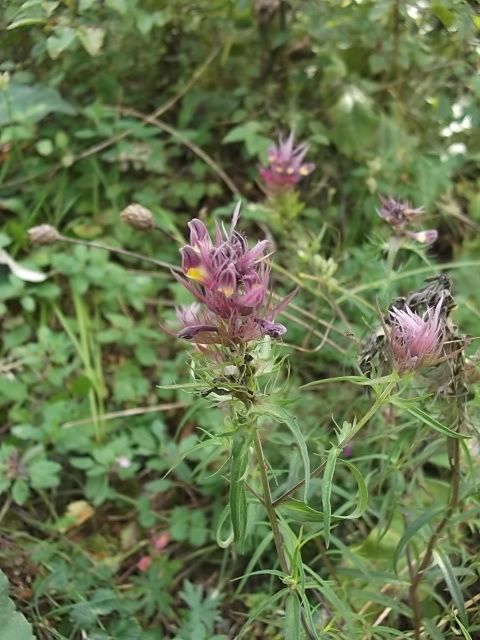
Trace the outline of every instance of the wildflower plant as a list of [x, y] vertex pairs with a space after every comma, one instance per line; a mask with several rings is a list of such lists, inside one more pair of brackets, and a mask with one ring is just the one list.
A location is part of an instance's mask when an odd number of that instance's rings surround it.
[[294, 221], [302, 211], [304, 207], [296, 187], [301, 181], [312, 173], [315, 168], [315, 163], [304, 161], [310, 146], [306, 143], [296, 144], [294, 131], [292, 130], [286, 138], [280, 135], [277, 144], [272, 145], [267, 151], [268, 164], [259, 168], [259, 173], [262, 187], [267, 197], [267, 204], [270, 224], [280, 233], [289, 233]]
[[[469, 391], [463, 349], [467, 341], [450, 319], [455, 305], [452, 280], [446, 273], [427, 279], [424, 286], [392, 301], [378, 327], [367, 340], [359, 359], [360, 374], [309, 382], [301, 388], [313, 389], [338, 380], [370, 389], [371, 406], [361, 418], [336, 426], [330, 448], [321, 453], [316, 468], [312, 469], [308, 442], [289, 406], [293, 403], [287, 386], [289, 367], [276, 342], [288, 331], [278, 318], [296, 294], [294, 290], [274, 305], [271, 276], [272, 253], [269, 242], [261, 239], [252, 248], [238, 228], [241, 207], [236, 206], [229, 229], [217, 223], [212, 236], [199, 218], [189, 222], [190, 242], [181, 248], [182, 271], [172, 268], [172, 277], [191, 293], [195, 301], [177, 310], [177, 330], [165, 329], [169, 334], [193, 345], [189, 367], [192, 382], [160, 387], [189, 390], [224, 411], [224, 427], [219, 434], [214, 428], [203, 430], [205, 436], [189, 453], [215, 447], [228, 453], [218, 472], [229, 477], [229, 500], [217, 524], [217, 543], [225, 549], [233, 544], [240, 554], [250, 549], [256, 529], [264, 526], [263, 510], [267, 516], [270, 531], [264, 543], [273, 542], [279, 567], [263, 571], [280, 580], [280, 589], [250, 615], [237, 637], [243, 638], [251, 623], [269, 605], [281, 602], [286, 640], [320, 639], [341, 611], [351, 628], [353, 617], [326, 581], [302, 559], [302, 548], [311, 540], [322, 537], [324, 550], [330, 548], [332, 526], [362, 517], [368, 506], [368, 481], [352, 463], [352, 441], [376, 414], [387, 407], [416, 421], [420, 441], [431, 429], [445, 437], [452, 477], [450, 497], [428, 541], [425, 554], [413, 559], [410, 548], [406, 557], [409, 570], [408, 600], [413, 614], [414, 640], [421, 640], [422, 612], [419, 587], [434, 557], [437, 542], [461, 501], [460, 441], [467, 436]], [[272, 430], [287, 428], [294, 443], [291, 457], [297, 460], [288, 472], [275, 472], [265, 453]], [[351, 513], [332, 509], [332, 489], [335, 470], [340, 464], [346, 467], [357, 485], [358, 501]], [[30, 240], [39, 244], [77, 240], [62, 236], [52, 228], [43, 226], [30, 229]], [[155, 229], [155, 221], [137, 207], [122, 215], [125, 222], [141, 230]], [[311, 506], [316, 497], [311, 490], [313, 478], [321, 478], [321, 511]], [[320, 620], [319, 603], [325, 598], [333, 609], [330, 622]], [[88, 246], [117, 252], [121, 255], [141, 257], [126, 250], [80, 241]], [[141, 557], [136, 570], [148, 573], [154, 556]], [[123, 453], [113, 461], [124, 472], [131, 463]], [[396, 564], [403, 549], [402, 538], [395, 552]], [[253, 567], [259, 556], [255, 554], [248, 566]], [[432, 408], [439, 408], [439, 419], [433, 416]], [[358, 626], [364, 625], [359, 613]], [[148, 258], [162, 267], [162, 262]]]
[[[290, 402], [285, 384], [280, 382], [288, 372], [286, 360], [278, 354], [275, 341], [286, 333], [287, 328], [276, 320], [296, 292], [291, 293], [275, 306], [271, 305], [270, 258], [269, 243], [263, 239], [250, 249], [246, 239], [237, 229], [240, 211], [237, 205], [229, 231], [216, 224], [213, 238], [199, 219], [190, 221], [190, 242], [181, 249], [183, 275], [172, 274], [196, 299], [192, 305], [176, 310], [181, 327], [175, 335], [195, 345], [190, 370], [193, 381], [187, 385], [173, 385], [194, 392], [226, 410], [225, 427], [221, 434], [209, 433], [197, 446], [201, 448], [211, 446], [227, 447], [229, 460], [229, 503], [220, 521], [217, 539], [221, 546], [229, 546], [233, 541], [239, 553], [248, 548], [247, 539], [256, 525], [254, 504], [259, 502], [267, 514], [280, 568], [277, 574], [285, 586], [275, 597], [283, 599], [285, 606], [285, 628], [293, 631], [286, 638], [299, 638], [302, 625], [307, 638], [318, 638], [309, 591], [319, 587], [321, 581], [315, 573], [313, 583], [306, 579], [308, 568], [301, 559], [302, 531], [297, 524], [307, 522], [322, 523], [324, 542], [329, 546], [331, 524], [337, 518], [359, 518], [367, 506], [367, 486], [365, 480], [345, 455], [342, 462], [351, 472], [357, 483], [359, 494], [359, 506], [349, 515], [332, 515], [330, 501], [332, 477], [340, 455], [345, 449], [349, 452], [352, 439], [384, 405], [389, 404], [410, 411], [412, 406], [399, 397], [405, 386], [400, 382], [421, 368], [435, 365], [442, 361], [446, 332], [446, 319], [451, 309], [451, 295], [438, 286], [422, 299], [426, 310], [419, 316], [421, 295], [411, 308], [397, 300], [383, 320], [384, 334], [382, 346], [375, 342], [376, 351], [364, 360], [370, 362], [378, 350], [387, 368], [383, 377], [377, 379], [375, 375], [346, 376], [352, 383], [371, 387], [376, 398], [367, 413], [353, 424], [346, 422], [338, 428], [336, 440], [318, 467], [311, 471], [307, 444], [294, 416], [286, 407]], [[286, 426], [294, 437], [303, 468], [303, 476], [290, 486], [281, 485], [281, 492], [271, 486], [270, 466], [264, 452], [265, 429], [272, 422]], [[308, 505], [311, 479], [322, 475], [322, 513]], [[429, 425], [454, 439], [460, 436], [456, 432], [431, 419]], [[329, 382], [322, 380], [305, 385], [311, 387]], [[231, 533], [223, 533], [230, 522]]]

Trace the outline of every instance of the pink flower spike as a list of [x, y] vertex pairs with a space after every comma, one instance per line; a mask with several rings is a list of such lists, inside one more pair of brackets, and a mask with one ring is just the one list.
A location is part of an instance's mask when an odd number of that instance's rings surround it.
[[267, 188], [272, 194], [284, 192], [291, 188], [314, 170], [315, 166], [313, 163], [304, 163], [303, 161], [309, 147], [308, 143], [303, 143], [295, 146], [295, 140], [294, 133], [292, 130], [286, 140], [280, 135], [278, 144], [269, 148], [268, 153], [269, 166], [260, 168], [260, 176]]
[[[177, 315], [182, 329], [175, 335], [199, 345], [229, 345], [259, 340], [265, 335], [279, 338], [286, 330], [285, 326], [275, 323], [275, 317], [290, 301], [292, 294], [275, 307], [271, 306], [271, 296], [267, 295], [269, 286], [270, 266], [266, 261], [270, 254], [266, 253], [269, 241], [261, 240], [250, 250], [246, 238], [236, 229], [240, 214], [240, 206], [236, 205], [229, 231], [217, 224], [214, 242], [201, 221], [195, 220], [190, 222], [191, 244], [184, 246], [181, 250], [183, 269], [186, 279], [175, 273], [171, 274], [200, 302], [185, 308], [177, 309]], [[171, 335], [171, 330], [165, 330]]]

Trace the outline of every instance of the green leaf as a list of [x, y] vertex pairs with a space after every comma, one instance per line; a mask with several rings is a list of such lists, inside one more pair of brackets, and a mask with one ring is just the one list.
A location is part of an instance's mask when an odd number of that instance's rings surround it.
[[279, 504], [278, 508], [288, 516], [299, 522], [324, 522], [324, 515], [323, 513], [312, 508], [304, 502], [291, 498]]
[[373, 381], [365, 376], [338, 376], [340, 377], [327, 378], [319, 380], [315, 380], [301, 386], [302, 389], [308, 388], [313, 386], [322, 385], [327, 383], [348, 381], [354, 384], [365, 385], [370, 385]]
[[266, 404], [261, 406], [260, 411], [260, 415], [269, 415], [276, 420], [286, 425], [290, 430], [299, 448], [304, 468], [304, 500], [306, 503], [310, 484], [310, 462], [308, 454], [308, 450], [304, 439], [295, 417], [290, 414], [285, 408]]
[[253, 551], [243, 575], [240, 579], [236, 588], [235, 593], [235, 597], [242, 593], [244, 586], [250, 575], [254, 567], [257, 563], [262, 555], [271, 543], [273, 539], [273, 533], [271, 532], [266, 534], [261, 542], [259, 542]]
[[179, 541], [183, 541], [187, 539], [189, 535], [190, 525], [190, 512], [186, 507], [178, 506], [173, 509], [171, 516], [170, 533], [173, 539]]
[[88, 54], [93, 57], [99, 55], [105, 38], [105, 32], [102, 28], [94, 27], [82, 27], [84, 26], [78, 28], [76, 32], [79, 39]]
[[460, 618], [464, 624], [468, 624], [468, 620], [463, 596], [461, 587], [455, 574], [454, 569], [448, 557], [443, 550], [439, 548], [433, 552], [433, 556], [443, 575], [447, 586], [458, 611]]
[[330, 450], [322, 479], [322, 500], [324, 520], [324, 534], [325, 546], [329, 548], [330, 538], [331, 512], [331, 496], [333, 477], [337, 458], [341, 450], [335, 444]]
[[273, 610], [275, 603], [290, 592], [286, 589], [282, 589], [276, 593], [272, 596], [261, 601], [261, 603], [251, 611], [248, 618], [240, 630], [238, 636], [238, 640], [241, 640], [247, 638], [244, 634], [248, 629], [253, 622], [259, 619], [262, 613], [268, 608]]
[[26, 481], [21, 479], [16, 479], [12, 486], [11, 493], [14, 502], [19, 505], [23, 505], [29, 496], [30, 492], [29, 486]]
[[0, 125], [5, 125], [13, 122], [22, 123], [26, 122], [31, 123], [37, 123], [51, 113], [62, 113], [68, 115], [73, 115], [77, 112], [74, 107], [62, 98], [56, 89], [40, 85], [28, 85], [15, 83], [11, 82], [7, 92], [0, 92]]
[[248, 466], [248, 453], [251, 440], [251, 437], [246, 438], [244, 434], [240, 434], [234, 439], [231, 454], [231, 471], [229, 500], [230, 506], [230, 514], [235, 541], [240, 551], [243, 549], [245, 540], [247, 524], [247, 503], [246, 492], [244, 481]]
[[429, 620], [425, 618], [422, 622], [430, 635], [431, 640], [446, 640], [445, 636], [441, 632], [433, 620]]
[[9, 379], [5, 377], [2, 380], [0, 387], [0, 398], [3, 397], [10, 401], [17, 402], [25, 401], [28, 397], [28, 389], [26, 385], [18, 380], [14, 379]]
[[47, 460], [36, 460], [29, 467], [31, 482], [31, 486], [36, 489], [45, 488], [49, 488], [57, 486], [59, 483], [59, 479], [58, 475], [61, 469], [61, 465], [55, 462]]
[[267, 138], [259, 133], [262, 127], [261, 123], [254, 121], [249, 121], [246, 123], [235, 127], [223, 138], [222, 143], [227, 144], [235, 142], [244, 142], [248, 153], [250, 156], [254, 156], [258, 154], [266, 154], [267, 150], [271, 145], [271, 141]]
[[445, 27], [449, 28], [454, 23], [455, 17], [452, 11], [446, 7], [441, 4], [433, 3], [431, 8], [432, 12], [440, 21]]
[[4, 573], [0, 569], [0, 626], [2, 637], [6, 639], [17, 640], [36, 640], [32, 632], [32, 628], [23, 615], [15, 610], [13, 603], [8, 597], [8, 582]]
[[389, 397], [389, 402], [393, 405], [405, 411], [430, 427], [446, 436], [458, 439], [468, 439], [471, 437], [452, 430], [441, 423], [424, 411], [407, 400], [395, 396]]
[[96, 0], [79, 0], [78, 10], [81, 12], [87, 10], [92, 7]]
[[438, 514], [441, 513], [443, 507], [435, 506], [427, 509], [419, 516], [408, 525], [397, 545], [394, 553], [393, 562], [394, 570], [397, 571], [397, 566], [402, 552], [406, 545], [408, 544], [415, 534], [427, 524], [431, 523]]
[[351, 610], [346, 604], [344, 600], [338, 596], [330, 585], [330, 583], [324, 580], [307, 565], [303, 564], [306, 573], [310, 574], [318, 585], [318, 589], [322, 595], [331, 605], [336, 614], [342, 617], [348, 633], [345, 637], [353, 638], [356, 634], [354, 628]]
[[352, 473], [357, 483], [358, 491], [358, 503], [354, 511], [347, 515], [342, 515], [334, 514], [333, 518], [346, 519], [355, 519], [361, 517], [367, 509], [368, 503], [368, 488], [365, 479], [357, 468], [353, 464], [346, 460], [341, 460], [340, 462], [348, 467]]
[[76, 36], [75, 30], [70, 27], [57, 27], [52, 35], [47, 38], [46, 43], [47, 50], [50, 57], [53, 61], [57, 58], [75, 42]]
[[300, 640], [301, 636], [301, 608], [299, 598], [295, 592], [291, 592], [286, 596], [285, 609], [285, 640]]

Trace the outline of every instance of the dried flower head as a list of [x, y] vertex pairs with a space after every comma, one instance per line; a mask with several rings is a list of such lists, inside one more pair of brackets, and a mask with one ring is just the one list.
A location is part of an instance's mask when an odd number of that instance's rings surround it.
[[274, 321], [276, 315], [287, 306], [295, 291], [276, 306], [272, 306], [268, 289], [270, 269], [266, 262], [268, 241], [260, 241], [250, 250], [246, 240], [236, 229], [240, 213], [240, 203], [234, 211], [230, 232], [220, 228], [217, 223], [214, 241], [210, 236], [204, 224], [196, 218], [190, 222], [190, 244], [181, 249], [183, 272], [187, 279], [172, 273], [195, 297], [199, 303], [176, 311], [183, 328], [177, 336], [202, 344], [230, 344], [241, 341], [246, 342], [258, 339], [266, 334], [276, 339], [286, 332], [286, 327]]
[[428, 308], [422, 316], [412, 311], [407, 305], [403, 310], [393, 307], [390, 312], [390, 320], [391, 328], [389, 336], [389, 345], [399, 373], [402, 374], [433, 365], [438, 361], [442, 353], [444, 342], [444, 328], [441, 316], [441, 311], [443, 303], [443, 297], [441, 297], [436, 306]]
[[153, 215], [151, 211], [139, 204], [131, 204], [123, 210], [120, 214], [121, 219], [128, 224], [138, 230], [149, 230], [154, 227], [155, 223]]
[[265, 184], [268, 191], [274, 192], [280, 192], [288, 190], [313, 171], [316, 166], [312, 163], [305, 163], [304, 158], [310, 146], [306, 143], [295, 145], [294, 131], [291, 131], [289, 135], [285, 140], [281, 135], [278, 144], [269, 148], [268, 153], [269, 166], [260, 168], [260, 175]]
[[60, 233], [52, 226], [48, 224], [44, 224], [30, 228], [27, 232], [27, 236], [29, 240], [32, 244], [39, 245], [50, 245], [55, 243], [61, 239]]
[[437, 239], [439, 233], [434, 229], [422, 230], [418, 232], [414, 232], [406, 229], [405, 227], [415, 222], [417, 217], [423, 214], [424, 207], [413, 208], [409, 202], [404, 202], [398, 201], [391, 197], [386, 198], [379, 194], [379, 198], [382, 204], [381, 208], [377, 210], [378, 215], [388, 223], [390, 224], [398, 236], [405, 236], [424, 244], [431, 243]]

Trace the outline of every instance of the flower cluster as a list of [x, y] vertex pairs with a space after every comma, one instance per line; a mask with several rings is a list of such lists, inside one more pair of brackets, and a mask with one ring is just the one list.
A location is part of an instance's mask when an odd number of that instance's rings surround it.
[[438, 232], [434, 229], [428, 229], [417, 232], [406, 229], [407, 226], [415, 222], [417, 217], [423, 213], [423, 207], [417, 208], [412, 208], [409, 202], [400, 202], [391, 197], [387, 198], [379, 195], [382, 207], [376, 211], [380, 217], [390, 224], [398, 236], [405, 236], [424, 244], [434, 242], [438, 236]]
[[181, 249], [183, 272], [187, 280], [174, 273], [174, 277], [184, 285], [196, 298], [198, 302], [177, 312], [183, 327], [177, 336], [201, 344], [230, 344], [260, 339], [264, 334], [276, 339], [286, 332], [284, 325], [274, 322], [275, 318], [286, 306], [293, 296], [294, 291], [276, 306], [271, 306], [271, 295], [268, 291], [270, 268], [266, 261], [268, 241], [260, 241], [250, 250], [246, 240], [236, 229], [240, 211], [239, 203], [234, 212], [230, 233], [216, 225], [215, 239], [212, 240], [204, 224], [196, 218], [190, 222], [190, 243]]
[[308, 143], [303, 143], [296, 146], [293, 130], [285, 140], [280, 136], [278, 145], [273, 145], [268, 151], [269, 166], [260, 168], [260, 175], [266, 186], [267, 191], [274, 193], [284, 192], [289, 190], [303, 178], [311, 173], [316, 166], [312, 163], [304, 163], [304, 158], [308, 150]]
[[444, 330], [441, 315], [442, 307], [444, 300], [442, 295], [436, 306], [428, 308], [422, 317], [406, 306], [404, 310], [393, 307], [390, 311], [389, 322], [392, 326], [389, 336], [389, 345], [400, 375], [409, 372], [436, 364], [441, 356], [444, 343]]

